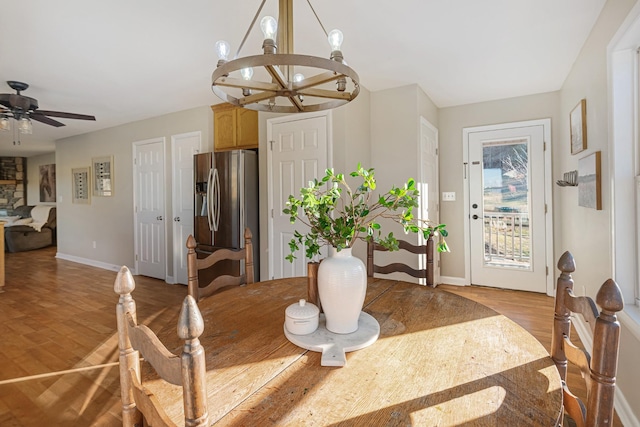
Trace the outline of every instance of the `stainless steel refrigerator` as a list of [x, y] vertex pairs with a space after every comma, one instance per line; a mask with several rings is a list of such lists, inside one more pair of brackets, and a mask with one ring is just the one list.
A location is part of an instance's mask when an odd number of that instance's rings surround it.
[[[195, 194], [194, 210], [195, 214], [194, 232], [197, 243], [196, 251], [200, 259], [220, 248], [240, 249], [244, 247], [244, 227], [250, 227], [253, 237], [255, 280], [259, 281], [260, 261], [259, 251], [258, 160], [257, 152], [250, 150], [234, 150], [221, 152], [196, 154], [194, 158]], [[214, 277], [223, 274], [237, 275], [244, 273], [244, 262], [232, 261], [223, 261], [199, 276], [200, 285], [204, 286]]]

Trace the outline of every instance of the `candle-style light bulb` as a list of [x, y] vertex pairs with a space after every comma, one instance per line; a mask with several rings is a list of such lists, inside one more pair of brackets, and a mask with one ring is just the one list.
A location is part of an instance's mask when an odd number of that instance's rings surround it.
[[[252, 67], [245, 67], [247, 68], [242, 68], [240, 71], [242, 77], [245, 81], [249, 81], [252, 77], [254, 72]], [[244, 97], [251, 95], [251, 89], [247, 88], [243, 88], [242, 91]]]
[[244, 80], [251, 80], [252, 77], [254, 72], [252, 67], [248, 67], [240, 70], [241, 75]]
[[20, 124], [18, 126], [20, 133], [25, 134], [32, 134], [32, 125], [30, 119], [26, 118], [21, 118], [18, 123]]
[[216, 42], [215, 46], [216, 50], [219, 60], [228, 61], [228, 59], [230, 51], [230, 47], [229, 43], [223, 40], [220, 40]]
[[336, 29], [333, 29], [328, 35], [328, 41], [331, 47], [332, 51], [337, 51], [341, 50], [341, 46], [343, 42], [343, 34], [340, 30]]
[[[292, 79], [294, 83], [299, 83], [304, 80], [305, 76], [301, 73], [296, 73], [295, 75], [294, 73], [293, 79]], [[298, 94], [298, 98], [300, 102], [304, 102], [304, 98], [302, 94]]]
[[11, 123], [8, 117], [3, 116], [1, 117], [0, 118], [0, 130], [5, 131], [11, 130]]
[[276, 19], [270, 16], [266, 16], [261, 19], [260, 26], [262, 31], [265, 39], [269, 39], [274, 40], [277, 32], [277, 23]]

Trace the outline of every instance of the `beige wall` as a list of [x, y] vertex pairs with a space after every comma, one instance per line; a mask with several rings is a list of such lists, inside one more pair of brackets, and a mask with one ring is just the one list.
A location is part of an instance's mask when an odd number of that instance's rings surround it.
[[[372, 140], [371, 135], [371, 116], [370, 112], [371, 100], [371, 93], [362, 87], [358, 98], [347, 105], [333, 111], [333, 166], [335, 170], [348, 174], [357, 169], [357, 164], [361, 163], [363, 167], [368, 168], [372, 166], [371, 155]], [[353, 255], [366, 262], [366, 246], [362, 241], [358, 241], [353, 248]]]
[[[599, 211], [578, 206], [577, 191], [563, 192], [555, 197], [556, 228], [555, 243], [557, 254], [561, 250], [570, 250], [576, 259], [577, 269], [573, 276], [580, 294], [585, 287], [587, 295], [595, 297], [597, 290], [607, 278], [612, 276], [612, 268], [611, 213], [612, 209], [610, 188], [611, 174], [609, 166], [609, 97], [607, 77], [607, 46], [637, 0], [609, 0], [603, 9], [598, 20], [575, 63], [562, 88], [560, 99], [561, 121], [560, 125], [562, 130], [558, 144], [562, 149], [554, 152], [555, 170], [558, 174], [562, 171], [577, 169], [578, 159], [596, 151], [601, 151], [602, 161], [602, 195], [603, 209]], [[617, 380], [619, 387], [633, 411], [637, 421], [640, 417], [640, 370], [637, 365], [640, 352], [640, 342], [635, 335], [626, 330], [623, 323]], [[569, 113], [583, 97], [587, 99], [587, 150], [575, 155], [569, 153]], [[629, 156], [633, 148], [629, 147]]]
[[[27, 182], [26, 186], [27, 194], [27, 205], [32, 205], [41, 204], [40, 200], [39, 187], [39, 168], [41, 165], [56, 164], [55, 153], [44, 154], [44, 155], [29, 157], [26, 164], [27, 174]], [[55, 205], [55, 203], [42, 203], [42, 204]], [[56, 168], [56, 175], [57, 173], [57, 166]]]
[[[371, 165], [374, 169], [379, 192], [383, 193], [395, 186], [401, 186], [410, 178], [419, 178], [420, 140], [420, 117], [424, 117], [437, 128], [439, 119], [439, 113], [437, 107], [418, 85], [408, 85], [403, 87], [371, 93]], [[419, 261], [413, 257], [407, 261], [405, 252], [376, 254], [377, 261], [382, 265], [394, 262], [404, 262], [416, 269]], [[380, 222], [384, 236], [391, 231], [398, 237], [416, 244], [419, 238], [416, 234], [405, 235], [401, 226], [389, 220]], [[404, 274], [398, 273], [392, 277], [413, 282], [414, 279]]]
[[[451, 253], [443, 254], [441, 265], [441, 276], [463, 278], [465, 274], [465, 255], [464, 248], [468, 243], [468, 239], [463, 235], [464, 223], [464, 206], [463, 153], [463, 128], [546, 118], [551, 118], [552, 141], [551, 142], [552, 156], [566, 147], [559, 145], [561, 129], [559, 103], [560, 95], [559, 92], [541, 94], [440, 109], [439, 117], [440, 177], [440, 192], [456, 192], [456, 202], [441, 202], [440, 221], [448, 225], [449, 235], [447, 241], [452, 249]], [[554, 177], [560, 173], [554, 169]], [[563, 189], [568, 192], [573, 189]]]
[[[206, 106], [128, 124], [57, 141], [56, 156], [58, 207], [58, 253], [69, 256], [92, 260], [109, 265], [134, 267], [134, 218], [133, 195], [133, 142], [161, 137], [166, 138], [165, 164], [165, 194], [166, 218], [171, 218], [171, 136], [194, 131], [201, 131], [204, 149], [208, 151], [212, 149], [212, 114], [210, 108]], [[71, 189], [71, 168], [91, 166], [91, 157], [113, 155], [114, 163], [114, 195], [110, 197], [91, 197], [90, 205], [72, 204]], [[171, 248], [171, 221], [166, 221], [167, 248]], [[172, 250], [167, 250], [167, 269], [172, 275]], [[94, 240], [97, 248], [91, 247]]]

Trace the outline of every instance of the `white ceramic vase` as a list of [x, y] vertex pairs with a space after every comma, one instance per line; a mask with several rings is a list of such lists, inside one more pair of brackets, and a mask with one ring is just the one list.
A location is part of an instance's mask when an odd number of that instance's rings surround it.
[[321, 262], [318, 269], [318, 292], [322, 308], [325, 314], [326, 322], [326, 328], [331, 332], [342, 334], [354, 333], [358, 328], [358, 321], [364, 302], [366, 292], [367, 278], [365, 265], [360, 259], [352, 255], [352, 249], [348, 248], [338, 251], [334, 248], [330, 248], [328, 257]]

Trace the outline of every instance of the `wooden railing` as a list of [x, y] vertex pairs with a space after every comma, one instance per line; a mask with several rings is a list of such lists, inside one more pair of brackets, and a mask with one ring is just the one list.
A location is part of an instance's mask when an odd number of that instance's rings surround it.
[[490, 212], [484, 211], [485, 259], [489, 262], [495, 262], [506, 261], [520, 264], [530, 262], [530, 249], [531, 239], [529, 225], [529, 214], [517, 212]]

